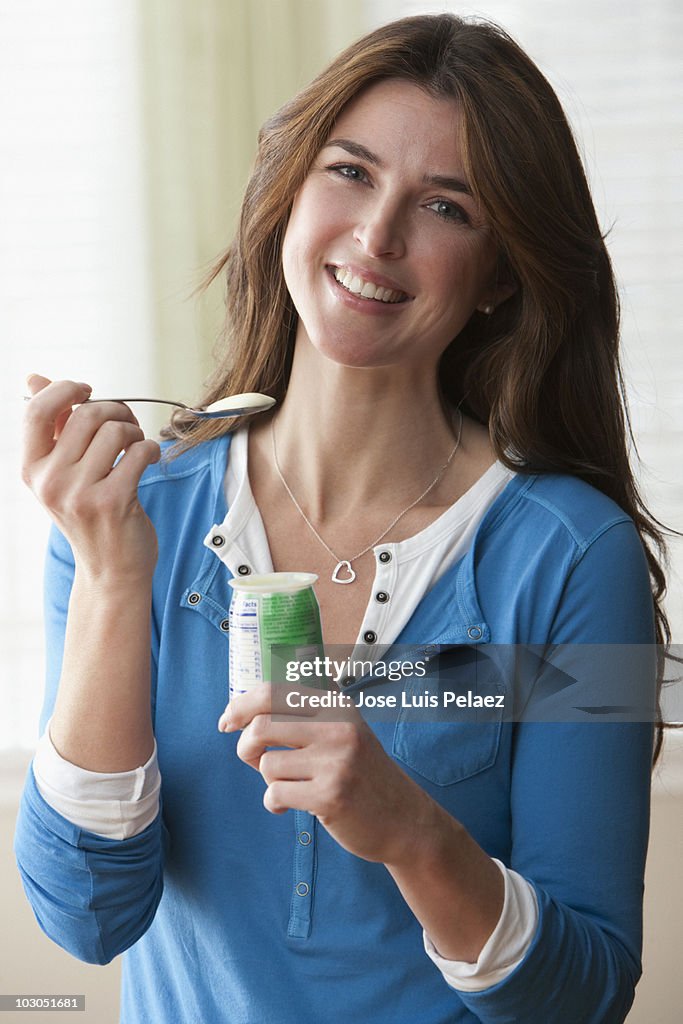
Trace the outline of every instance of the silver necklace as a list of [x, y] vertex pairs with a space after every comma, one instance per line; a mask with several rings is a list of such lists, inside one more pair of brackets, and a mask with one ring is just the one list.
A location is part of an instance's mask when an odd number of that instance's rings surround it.
[[[382, 540], [399, 521], [404, 516], [427, 496], [439, 482], [451, 463], [460, 445], [463, 421], [462, 414], [458, 408], [459, 420], [459, 427], [455, 444], [446, 461], [441, 467], [435, 477], [426, 489], [410, 504], [398, 514], [378, 537], [355, 555], [347, 559], [340, 558], [330, 547], [320, 535], [303, 510], [287, 483], [283, 474], [278, 460], [274, 427], [274, 421], [271, 419], [271, 436], [274, 465], [280, 479], [295, 507], [311, 531], [319, 542], [335, 560], [336, 564], [330, 580], [338, 584], [352, 584], [356, 578], [356, 573], [352, 567], [352, 562], [357, 560]], [[340, 573], [346, 574], [342, 579]]]

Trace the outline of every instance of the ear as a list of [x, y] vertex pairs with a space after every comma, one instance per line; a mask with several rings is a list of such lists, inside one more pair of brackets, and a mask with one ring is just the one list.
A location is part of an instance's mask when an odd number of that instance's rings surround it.
[[499, 248], [495, 268], [486, 291], [476, 309], [486, 315], [491, 315], [495, 309], [513, 295], [518, 289], [518, 283], [507, 256], [503, 248]]
[[496, 287], [490, 291], [488, 295], [477, 305], [476, 310], [486, 315], [491, 315], [495, 309], [513, 295], [517, 290], [517, 284], [512, 281], [498, 281]]

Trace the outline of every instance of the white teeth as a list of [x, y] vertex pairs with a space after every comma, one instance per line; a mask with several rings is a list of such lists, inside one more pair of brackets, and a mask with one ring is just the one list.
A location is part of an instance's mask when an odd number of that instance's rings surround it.
[[363, 298], [390, 303], [394, 303], [404, 300], [405, 293], [375, 285], [355, 275], [348, 269], [334, 267], [334, 278], [345, 288], [351, 292]]

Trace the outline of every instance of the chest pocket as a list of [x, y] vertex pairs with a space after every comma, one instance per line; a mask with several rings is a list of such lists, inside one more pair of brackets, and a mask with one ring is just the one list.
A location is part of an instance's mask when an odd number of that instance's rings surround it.
[[491, 767], [495, 762], [499, 748], [504, 716], [505, 689], [500, 672], [486, 659], [470, 648], [462, 648], [456, 653], [450, 652], [435, 659], [435, 666], [428, 676], [412, 679], [406, 683], [403, 702], [409, 706], [401, 708], [394, 732], [392, 754], [398, 761], [431, 783], [440, 786], [449, 786], [469, 778]]

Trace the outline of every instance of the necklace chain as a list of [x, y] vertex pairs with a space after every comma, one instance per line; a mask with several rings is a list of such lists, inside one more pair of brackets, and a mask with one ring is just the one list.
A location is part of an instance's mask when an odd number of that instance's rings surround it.
[[[290, 488], [284, 476], [278, 459], [274, 425], [275, 421], [271, 420], [271, 434], [273, 458], [277, 473], [284, 487], [297, 510], [311, 531], [319, 542], [335, 560], [336, 566], [331, 578], [333, 583], [348, 584], [355, 580], [356, 574], [352, 567], [352, 563], [361, 557], [382, 540], [399, 521], [428, 495], [439, 482], [450, 465], [459, 447], [461, 438], [463, 422], [462, 413], [458, 409], [459, 419], [458, 434], [454, 445], [446, 461], [426, 489], [412, 502], [397, 515], [377, 538], [356, 554], [348, 559], [341, 559], [331, 548], [321, 536], [304, 511]], [[339, 578], [339, 573], [343, 571], [349, 574], [344, 578]]]

